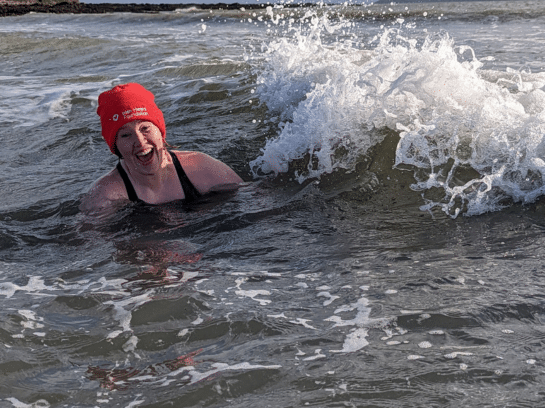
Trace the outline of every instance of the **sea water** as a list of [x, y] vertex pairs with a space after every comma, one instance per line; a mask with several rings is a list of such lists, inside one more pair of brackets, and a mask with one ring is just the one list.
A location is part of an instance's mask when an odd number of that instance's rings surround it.
[[[0, 407], [160, 407], [327, 407], [540, 406], [543, 402], [545, 355], [543, 351], [545, 210], [543, 206], [545, 159], [545, 5], [539, 1], [367, 5], [348, 3], [300, 7], [290, 4], [233, 10], [184, 9], [154, 14], [54, 15], [39, 14], [2, 18], [0, 22], [0, 175]], [[229, 164], [246, 182], [237, 192], [207, 197], [192, 205], [129, 206], [99, 217], [81, 214], [78, 203], [94, 181], [117, 164], [102, 139], [96, 108], [99, 93], [125, 82], [139, 82], [154, 92], [167, 121], [167, 140], [174, 149], [202, 151]]]

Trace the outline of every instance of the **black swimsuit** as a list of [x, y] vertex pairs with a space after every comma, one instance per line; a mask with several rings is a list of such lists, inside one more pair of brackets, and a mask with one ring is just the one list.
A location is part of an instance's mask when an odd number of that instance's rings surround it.
[[[199, 192], [191, 182], [187, 176], [180, 163], [176, 155], [169, 151], [171, 157], [174, 165], [182, 187], [185, 197], [183, 202], [191, 201], [201, 196]], [[119, 162], [117, 165], [117, 169], [125, 185], [129, 200], [134, 202], [138, 202], [145, 203], [143, 200], [139, 199], [133, 186], [127, 174]]]

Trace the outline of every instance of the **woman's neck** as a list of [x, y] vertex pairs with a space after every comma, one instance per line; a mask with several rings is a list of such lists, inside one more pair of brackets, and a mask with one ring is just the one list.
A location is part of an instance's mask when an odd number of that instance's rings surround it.
[[165, 148], [159, 155], [158, 153], [160, 164], [154, 169], [147, 170], [138, 168], [133, 164], [125, 160], [121, 159], [121, 162], [123, 167], [132, 179], [135, 182], [142, 186], [153, 190], [160, 189], [164, 183], [168, 181], [174, 167], [169, 165], [172, 165], [172, 160], [169, 154]]

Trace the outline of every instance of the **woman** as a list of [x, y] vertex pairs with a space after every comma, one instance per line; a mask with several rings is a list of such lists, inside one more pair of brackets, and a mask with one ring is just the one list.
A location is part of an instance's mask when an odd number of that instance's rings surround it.
[[186, 151], [168, 151], [165, 146], [166, 129], [163, 114], [155, 104], [154, 95], [139, 84], [131, 83], [117, 86], [99, 95], [97, 113], [100, 117], [103, 137], [112, 152], [121, 159], [115, 168], [96, 182], [82, 201], [81, 209], [86, 212], [93, 212], [130, 201], [138, 201], [150, 204], [159, 204], [179, 200], [189, 201], [209, 192], [235, 189], [242, 180], [233, 170], [223, 163], [203, 153]]

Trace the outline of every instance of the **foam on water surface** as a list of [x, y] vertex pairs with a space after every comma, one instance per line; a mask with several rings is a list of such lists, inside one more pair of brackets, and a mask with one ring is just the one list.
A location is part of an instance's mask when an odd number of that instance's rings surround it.
[[368, 334], [368, 329], [364, 328], [357, 328], [350, 332], [346, 337], [343, 346], [342, 350], [331, 350], [331, 352], [344, 353], [351, 353], [360, 350], [369, 344], [366, 338]]
[[[265, 65], [258, 73], [258, 95], [279, 127], [279, 135], [268, 140], [260, 156], [250, 163], [255, 175], [288, 172], [291, 163], [309, 156], [308, 167], [294, 172], [299, 181], [320, 177], [337, 169], [353, 170], [360, 156], [382, 140], [374, 130], [387, 129], [399, 133], [395, 164], [395, 168], [415, 173], [412, 189], [424, 192], [423, 211], [438, 207], [453, 218], [460, 214], [473, 215], [502, 208], [506, 199], [518, 202], [531, 202], [544, 193], [545, 151], [545, 74], [510, 70], [503, 72], [483, 69], [484, 63], [495, 59], [486, 55], [477, 55], [468, 45], [458, 46], [445, 31], [423, 36], [401, 18], [374, 38], [361, 38], [349, 21], [332, 22], [325, 14], [320, 17], [308, 14], [300, 19], [300, 26], [288, 21], [292, 33], [265, 45]], [[426, 198], [426, 193], [437, 188], [445, 192], [442, 200]]]
[[[296, 277], [288, 277], [282, 273], [272, 273], [249, 269], [225, 274], [221, 280], [225, 284], [221, 299], [213, 294], [219, 292], [217, 279], [199, 278], [199, 273], [190, 271], [182, 274], [174, 267], [167, 269], [169, 276], [164, 285], [147, 287], [144, 282], [121, 278], [84, 279], [69, 281], [55, 279], [50, 283], [40, 277], [29, 278], [26, 285], [10, 286], [3, 294], [7, 301], [18, 302], [23, 295], [34, 294], [38, 303], [53, 296], [95, 297], [102, 299], [98, 308], [102, 311], [105, 324], [92, 335], [104, 340], [127, 357], [118, 361], [113, 368], [96, 368], [96, 377], [103, 387], [110, 389], [122, 389], [134, 384], [140, 387], [156, 386], [165, 387], [175, 382], [181, 385], [195, 384], [229, 371], [277, 370], [287, 370], [285, 359], [277, 364], [267, 363], [258, 364], [253, 360], [206, 363], [194, 360], [190, 357], [180, 357], [175, 364], [182, 365], [178, 369], [166, 372], [152, 368], [133, 368], [145, 365], [149, 345], [141, 344], [148, 342], [140, 327], [133, 324], [134, 316], [140, 309], [163, 299], [172, 299], [167, 293], [173, 292], [173, 300], [180, 288], [202, 294], [211, 294], [206, 307], [225, 309], [230, 311], [224, 318], [228, 321], [233, 321], [230, 315], [235, 315], [251, 304], [257, 315], [263, 314], [269, 318], [296, 327], [305, 336], [326, 335], [333, 328], [342, 335], [337, 344], [322, 348], [304, 346], [294, 350], [293, 359], [303, 366], [320, 360], [329, 361], [341, 354], [358, 352], [369, 345], [368, 334], [370, 325], [379, 326], [385, 323], [384, 319], [375, 320], [369, 318], [370, 308], [369, 301], [360, 295], [360, 287], [349, 285], [320, 284], [323, 280], [320, 273], [302, 274]], [[52, 326], [50, 319], [37, 304], [32, 308], [21, 308], [16, 311], [22, 320], [20, 337], [14, 334], [13, 339], [32, 336], [36, 339], [47, 340]], [[270, 312], [292, 300], [288, 288], [296, 288], [310, 304], [318, 306], [319, 313], [308, 314], [289, 309], [274, 313]], [[188, 319], [185, 327], [178, 327], [174, 334], [184, 341], [207, 325], [209, 316], [204, 308], [193, 320]], [[358, 300], [343, 305], [344, 296], [353, 292], [359, 296]], [[286, 286], [286, 282], [301, 283], [301, 279], [308, 283], [306, 287]], [[101, 396], [97, 400], [110, 402], [111, 398]], [[322, 308], [333, 316], [329, 318], [321, 313]], [[343, 296], [330, 294], [343, 291]]]
[[8, 298], [12, 297], [18, 292], [25, 292], [28, 294], [33, 294], [37, 296], [53, 296], [53, 294], [46, 293], [41, 291], [55, 291], [60, 289], [50, 286], [46, 286], [42, 277], [34, 276], [30, 276], [26, 285], [20, 286], [11, 282], [0, 282], [0, 294]]

